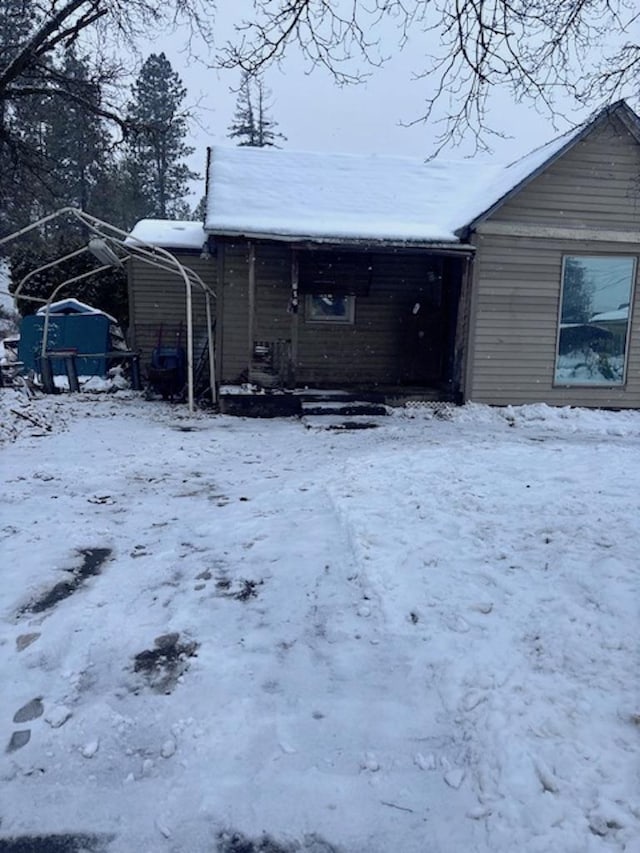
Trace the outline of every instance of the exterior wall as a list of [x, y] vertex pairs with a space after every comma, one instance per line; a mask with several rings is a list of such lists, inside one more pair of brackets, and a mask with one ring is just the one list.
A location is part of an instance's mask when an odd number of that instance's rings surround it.
[[217, 330], [220, 378], [222, 382], [246, 381], [246, 373], [249, 361], [250, 342], [248, 268], [249, 262], [249, 244], [245, 241], [231, 241], [218, 244], [219, 264], [219, 281], [218, 300], [219, 316]]
[[[446, 331], [441, 286], [433, 287], [427, 280], [429, 262], [425, 255], [371, 254], [371, 281], [368, 295], [355, 297], [355, 321], [353, 325], [306, 322], [303, 296], [298, 317], [298, 341], [296, 379], [298, 383], [370, 384], [440, 383], [444, 367], [443, 343]], [[419, 302], [421, 307], [418, 315], [413, 315], [413, 308]]]
[[605, 229], [619, 231], [638, 231], [640, 227], [640, 147], [620, 120], [611, 115], [605, 123], [594, 130], [542, 173], [490, 217], [491, 222], [530, 223], [569, 227]]
[[475, 273], [475, 300], [473, 308], [473, 338], [470, 343], [471, 374], [465, 397], [471, 401], [499, 405], [544, 402], [555, 405], [634, 408], [640, 407], [640, 284], [636, 279], [634, 304], [629, 338], [626, 383], [623, 387], [592, 386], [588, 387], [553, 387], [560, 301], [563, 254], [581, 255], [605, 254], [640, 256], [640, 242], [618, 243], [488, 235], [476, 235], [478, 249]]
[[633, 408], [640, 407], [640, 284], [636, 281], [627, 352], [627, 369], [625, 386], [553, 386], [561, 293], [562, 255], [628, 255], [640, 259], [640, 146], [616, 118], [597, 129], [479, 226], [473, 240], [477, 247], [474, 275], [471, 332], [465, 399], [498, 405], [544, 402], [555, 405]]
[[[132, 348], [140, 350], [143, 371], [150, 362], [152, 349], [157, 346], [161, 328], [164, 345], [174, 345], [180, 338], [182, 346], [186, 346], [186, 301], [185, 284], [181, 277], [156, 268], [132, 257], [129, 270], [129, 285], [130, 319], [129, 337]], [[179, 261], [191, 269], [215, 290], [216, 272], [216, 258], [202, 259], [197, 255], [191, 255], [174, 252]], [[206, 316], [205, 301], [201, 292], [193, 288], [194, 326], [194, 340], [196, 356], [206, 341]], [[215, 317], [216, 306], [213, 300], [212, 309]]]

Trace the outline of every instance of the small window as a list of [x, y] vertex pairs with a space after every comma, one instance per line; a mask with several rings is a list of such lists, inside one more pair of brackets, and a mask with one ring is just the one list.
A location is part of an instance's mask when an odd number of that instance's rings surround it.
[[337, 323], [344, 324], [353, 324], [355, 313], [355, 297], [351, 295], [325, 294], [307, 294], [305, 318], [307, 322]]
[[623, 385], [625, 380], [627, 344], [636, 267], [636, 258], [615, 256], [600, 257], [568, 256], [564, 258], [561, 302], [555, 374], [555, 384], [560, 385]]

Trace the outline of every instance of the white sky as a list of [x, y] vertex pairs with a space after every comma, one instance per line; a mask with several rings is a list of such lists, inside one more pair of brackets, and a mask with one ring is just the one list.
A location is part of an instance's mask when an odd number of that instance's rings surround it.
[[[264, 74], [266, 84], [273, 94], [270, 116], [278, 122], [278, 130], [288, 138], [283, 146], [293, 150], [406, 155], [425, 158], [433, 155], [440, 129], [437, 125], [400, 126], [422, 115], [430, 81], [411, 79], [422, 67], [426, 37], [416, 31], [414, 38], [402, 53], [397, 53], [382, 69], [372, 69], [372, 76], [366, 84], [338, 87], [327, 72], [320, 68], [306, 74], [303, 61], [292, 46], [282, 67], [272, 67]], [[197, 119], [192, 123], [190, 144], [196, 149], [190, 164], [193, 169], [204, 175], [206, 146], [210, 144], [232, 144], [227, 135], [236, 103], [240, 72], [214, 71], [188, 58], [178, 33], [164, 39], [156, 39], [148, 49], [142, 48], [143, 56], [164, 50], [188, 89], [188, 101]], [[505, 136], [488, 138], [494, 155], [478, 154], [479, 159], [508, 163], [550, 140], [586, 118], [598, 104], [576, 112], [567, 99], [563, 115], [551, 116], [539, 110], [530, 102], [516, 104], [508, 91], [496, 90], [488, 102], [491, 127]], [[216, 19], [216, 39], [219, 47], [233, 37], [233, 25], [241, 19], [242, 0], [231, 5], [220, 2]], [[474, 155], [474, 140], [471, 131], [462, 146], [442, 152], [451, 160]], [[392, 30], [386, 49], [393, 53], [394, 35]], [[199, 195], [204, 186], [203, 182], [196, 190]]]

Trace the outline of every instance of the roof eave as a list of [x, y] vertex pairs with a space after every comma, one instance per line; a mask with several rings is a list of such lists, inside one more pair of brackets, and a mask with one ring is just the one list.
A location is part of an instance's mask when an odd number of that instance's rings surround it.
[[211, 228], [206, 230], [209, 235], [215, 238], [220, 237], [281, 242], [289, 244], [312, 243], [320, 245], [373, 247], [388, 248], [407, 248], [449, 251], [467, 254], [476, 251], [473, 245], [458, 241], [384, 238], [356, 237], [343, 237], [331, 235], [287, 234], [282, 234], [234, 229], [223, 229]]

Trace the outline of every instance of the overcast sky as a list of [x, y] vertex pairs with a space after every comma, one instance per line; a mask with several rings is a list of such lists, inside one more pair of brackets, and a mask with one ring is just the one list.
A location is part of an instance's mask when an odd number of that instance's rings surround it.
[[[347, 87], [337, 87], [327, 72], [320, 68], [306, 74], [303, 63], [292, 48], [282, 67], [271, 67], [265, 74], [265, 82], [272, 93], [270, 115], [288, 139], [282, 146], [290, 149], [335, 152], [391, 154], [427, 158], [433, 154], [439, 130], [432, 125], [401, 126], [422, 114], [428, 80], [412, 80], [412, 72], [419, 70], [426, 36], [417, 34], [406, 50], [396, 55], [382, 69], [374, 69], [368, 83]], [[198, 120], [192, 123], [190, 144], [196, 148], [191, 167], [203, 174], [207, 144], [233, 145], [227, 136], [238, 95], [231, 90], [239, 84], [240, 72], [211, 70], [188, 58], [180, 46], [183, 40], [174, 35], [157, 41], [148, 52], [164, 50], [189, 91], [188, 100]], [[592, 109], [574, 111], [567, 100], [563, 115], [552, 117], [537, 110], [531, 103], [516, 104], [507, 91], [495, 90], [490, 100], [490, 120], [493, 128], [507, 136], [503, 139], [492, 137], [488, 139], [494, 154], [479, 153], [478, 158], [508, 163], [546, 142], [588, 117]], [[238, 20], [237, 11], [228, 12], [221, 3], [215, 23], [219, 46], [233, 33], [233, 22]], [[470, 132], [463, 146], [447, 148], [440, 156], [459, 160], [474, 153], [474, 136]]]

